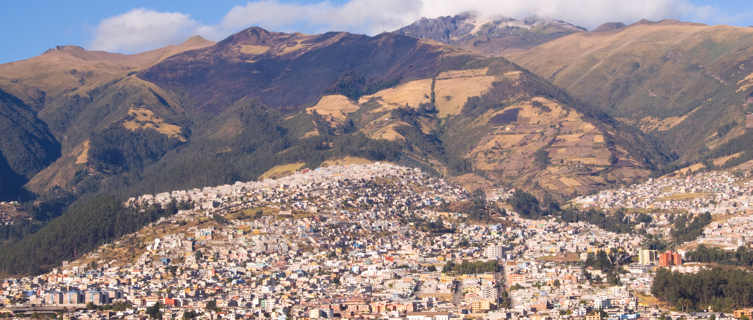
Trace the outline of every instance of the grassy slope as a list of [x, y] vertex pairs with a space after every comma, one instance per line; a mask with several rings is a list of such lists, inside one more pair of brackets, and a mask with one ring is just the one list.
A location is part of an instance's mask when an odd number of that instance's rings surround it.
[[[575, 34], [549, 42], [523, 53], [511, 56], [512, 60], [564, 88], [574, 96], [614, 116], [641, 127], [647, 132], [660, 137], [680, 155], [683, 161], [695, 161], [703, 158], [733, 138], [744, 134], [743, 120], [745, 112], [753, 111], [748, 103], [751, 89], [737, 90], [742, 86], [738, 82], [753, 72], [753, 29], [722, 26], [709, 26], [671, 22], [653, 24], [638, 24], [617, 31]], [[733, 153], [739, 151], [742, 146], [729, 149]]]

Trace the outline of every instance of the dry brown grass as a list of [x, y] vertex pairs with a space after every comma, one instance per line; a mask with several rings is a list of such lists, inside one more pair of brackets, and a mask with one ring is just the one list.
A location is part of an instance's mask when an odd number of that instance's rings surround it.
[[576, 253], [570, 252], [562, 254], [553, 256], [546, 256], [535, 259], [541, 262], [545, 262], [566, 263], [572, 263], [579, 262], [580, 260], [580, 256]]
[[488, 66], [487, 68], [477, 69], [455, 70], [448, 71], [442, 72], [437, 76], [437, 80], [474, 77], [486, 76], [488, 72]]
[[496, 80], [494, 76], [477, 76], [475, 77], [461, 77], [437, 80], [435, 84], [435, 102], [439, 118], [460, 114], [459, 113], [469, 97], [480, 96], [487, 92], [492, 87], [492, 83]]
[[78, 94], [86, 97], [88, 91], [105, 83], [124, 76], [131, 72], [147, 68], [173, 55], [190, 50], [204, 48], [215, 43], [196, 36], [179, 45], [174, 45], [142, 53], [129, 55], [96, 51], [89, 51], [74, 47], [63, 47], [29, 59], [4, 64], [0, 64], [0, 74], [9, 80], [20, 81], [24, 86], [10, 88], [13, 94], [18, 96], [22, 99], [29, 99], [28, 94], [24, 92], [23, 87], [34, 87], [42, 89], [48, 97], [66, 94], [71, 95]]
[[364, 158], [348, 156], [347, 157], [335, 159], [325, 160], [321, 165], [322, 167], [335, 166], [351, 165], [362, 164], [369, 164], [374, 162]]
[[384, 112], [403, 107], [408, 106], [412, 108], [417, 108], [422, 104], [431, 102], [431, 89], [432, 79], [422, 79], [404, 83], [394, 88], [385, 89], [371, 95], [360, 97], [359, 104], [362, 104], [372, 99], [379, 99], [382, 106], [372, 112]]
[[256, 45], [241, 45], [240, 50], [240, 52], [244, 54], [255, 55], [260, 55], [265, 53], [269, 51], [270, 47], [266, 46]]
[[739, 87], [736, 92], [739, 93], [746, 91], [752, 87], [753, 87], [753, 73], [751, 73], [743, 79], [739, 81], [738, 82]]
[[307, 48], [306, 47], [303, 43], [304, 39], [300, 39], [295, 41], [297, 42], [293, 45], [286, 46], [281, 49], [280, 55], [284, 55], [287, 54]]
[[608, 155], [605, 154], [603, 157], [574, 157], [569, 159], [569, 160], [582, 163], [583, 164], [588, 165], [605, 166], [609, 166], [610, 164], [609, 160]]
[[698, 198], [704, 198], [712, 195], [709, 193], [676, 193], [678, 194], [673, 194], [665, 197], [659, 198], [656, 199], [657, 202], [664, 201], [675, 201], [692, 200]]
[[684, 175], [690, 173], [694, 173], [699, 171], [703, 169], [705, 169], [705, 165], [701, 163], [697, 163], [681, 169], [679, 169], [671, 173], [667, 174], [667, 176], [682, 175]]
[[396, 127], [406, 125], [404, 122], [399, 122], [397, 123], [392, 123], [384, 127], [383, 127], [368, 135], [370, 138], [379, 140], [379, 139], [391, 141], [405, 141], [405, 137], [403, 137], [400, 133], [396, 131]]
[[177, 139], [181, 141], [186, 141], [184, 137], [181, 134], [182, 128], [179, 126], [167, 123], [160, 117], [154, 114], [151, 110], [143, 108], [132, 108], [127, 112], [132, 119], [125, 121], [122, 125], [127, 129], [133, 131], [147, 129], [153, 129], [164, 135]]
[[358, 110], [359, 106], [354, 103], [346, 97], [342, 95], [328, 95], [322, 97], [317, 104], [306, 109], [309, 113], [315, 112], [318, 114], [326, 117], [330, 117], [335, 120], [341, 121], [346, 119], [348, 114]]
[[745, 153], [743, 152], [739, 152], [728, 156], [718, 158], [711, 160], [715, 167], [716, 166], [720, 166], [724, 165], [727, 161], [737, 158], [743, 155]]
[[315, 129], [312, 129], [312, 130], [305, 133], [302, 138], [305, 139], [307, 138], [319, 136], [319, 132]]
[[278, 165], [268, 170], [259, 177], [260, 180], [267, 179], [273, 179], [283, 177], [294, 173], [299, 170], [305, 166], [305, 162], [299, 162], [295, 163]]
[[81, 150], [78, 156], [75, 161], [75, 164], [86, 164], [88, 161], [88, 154], [90, 147], [90, 140], [87, 139], [87, 140], [82, 143], [79, 148], [81, 149]]
[[659, 131], [663, 132], [668, 131], [681, 123], [686, 120], [689, 116], [693, 115], [696, 111], [700, 109], [700, 106], [681, 116], [668, 117], [663, 119], [659, 119], [655, 117], [647, 116], [637, 121], [626, 118], [618, 118], [622, 121], [638, 127], [644, 132]]
[[560, 177], [559, 180], [561, 182], [567, 186], [570, 187], [575, 187], [583, 185], [577, 180], [571, 177]]
[[214, 139], [230, 139], [235, 137], [241, 134], [243, 130], [243, 125], [242, 121], [238, 118], [232, 118], [229, 120], [220, 127], [220, 129], [213, 133], [212, 133], [211, 137]]

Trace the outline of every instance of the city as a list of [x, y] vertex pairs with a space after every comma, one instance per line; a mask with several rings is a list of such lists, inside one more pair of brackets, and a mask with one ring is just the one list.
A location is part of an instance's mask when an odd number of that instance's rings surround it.
[[[585, 223], [564, 223], [556, 219], [528, 220], [506, 211], [493, 213], [488, 222], [472, 221], [467, 213], [451, 211], [458, 204], [472, 200], [473, 195], [457, 186], [421, 171], [385, 163], [305, 169], [283, 178], [129, 198], [128, 206], [166, 205], [174, 201], [190, 202], [194, 207], [154, 223], [44, 275], [4, 280], [0, 292], [0, 302], [12, 311], [30, 307], [55, 307], [72, 310], [80, 318], [142, 317], [156, 309], [165, 318], [203, 316], [228, 318], [281, 319], [450, 319], [473, 318], [496, 319], [554, 319], [567, 318], [632, 319], [661, 316], [669, 312], [650, 299], [653, 272], [658, 266], [691, 273], [704, 266], [683, 263], [679, 254], [660, 253], [642, 248], [643, 236], [608, 232]], [[628, 261], [615, 276], [586, 262], [602, 252], [627, 255]], [[706, 236], [728, 237], [723, 224], [712, 224]]]

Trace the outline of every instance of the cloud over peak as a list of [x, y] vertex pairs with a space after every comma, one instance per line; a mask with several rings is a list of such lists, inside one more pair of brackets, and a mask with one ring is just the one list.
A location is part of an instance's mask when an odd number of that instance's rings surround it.
[[181, 42], [192, 35], [200, 35], [213, 40], [218, 40], [247, 27], [256, 25], [276, 31], [298, 31], [303, 32], [344, 31], [371, 34], [394, 30], [423, 17], [431, 18], [471, 11], [487, 16], [505, 16], [519, 18], [534, 16], [560, 19], [578, 25], [591, 28], [605, 22], [617, 21], [629, 23], [644, 18], [656, 20], [665, 18], [694, 19], [705, 19], [715, 11], [712, 7], [695, 5], [688, 0], [507, 0], [351, 0], [344, 4], [335, 4], [327, 0], [313, 3], [299, 4], [271, 0], [252, 1], [232, 8], [217, 25], [205, 25], [180, 12], [161, 12], [140, 8], [102, 20], [95, 30], [90, 46], [93, 49], [122, 52], [138, 52]]
[[97, 50], [133, 52], [160, 47], [165, 45], [182, 41], [194, 34], [200, 24], [185, 14], [177, 12], [160, 12], [139, 8], [114, 17], [107, 18], [101, 21], [97, 27], [90, 48]]

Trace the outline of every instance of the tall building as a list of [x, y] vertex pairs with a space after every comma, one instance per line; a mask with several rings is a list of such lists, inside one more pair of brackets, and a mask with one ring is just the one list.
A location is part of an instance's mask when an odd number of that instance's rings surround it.
[[59, 292], [50, 292], [50, 293], [46, 295], [46, 299], [45, 303], [50, 305], [54, 305], [63, 304], [64, 300], [64, 296], [63, 293]]
[[659, 256], [659, 266], [664, 267], [677, 266], [682, 265], [682, 257], [678, 254], [680, 253], [670, 251], [666, 251]]
[[683, 264], [682, 258], [679, 253], [675, 252], [673, 252], [672, 255], [672, 264], [676, 266], [679, 266]]
[[73, 305], [80, 304], [84, 304], [83, 302], [83, 298], [80, 292], [75, 290], [69, 290], [65, 295], [65, 297], [64, 304]]
[[492, 245], [487, 246], [485, 250], [485, 254], [486, 258], [492, 260], [496, 260], [503, 259], [505, 251], [503, 246], [495, 244], [490, 244]]
[[641, 249], [639, 252], [639, 264], [646, 266], [656, 264], [658, 254], [657, 251], [653, 250], [645, 249]]
[[659, 255], [659, 266], [663, 267], [667, 267], [671, 266], [672, 259], [671, 256], [671, 252], [666, 252]]

